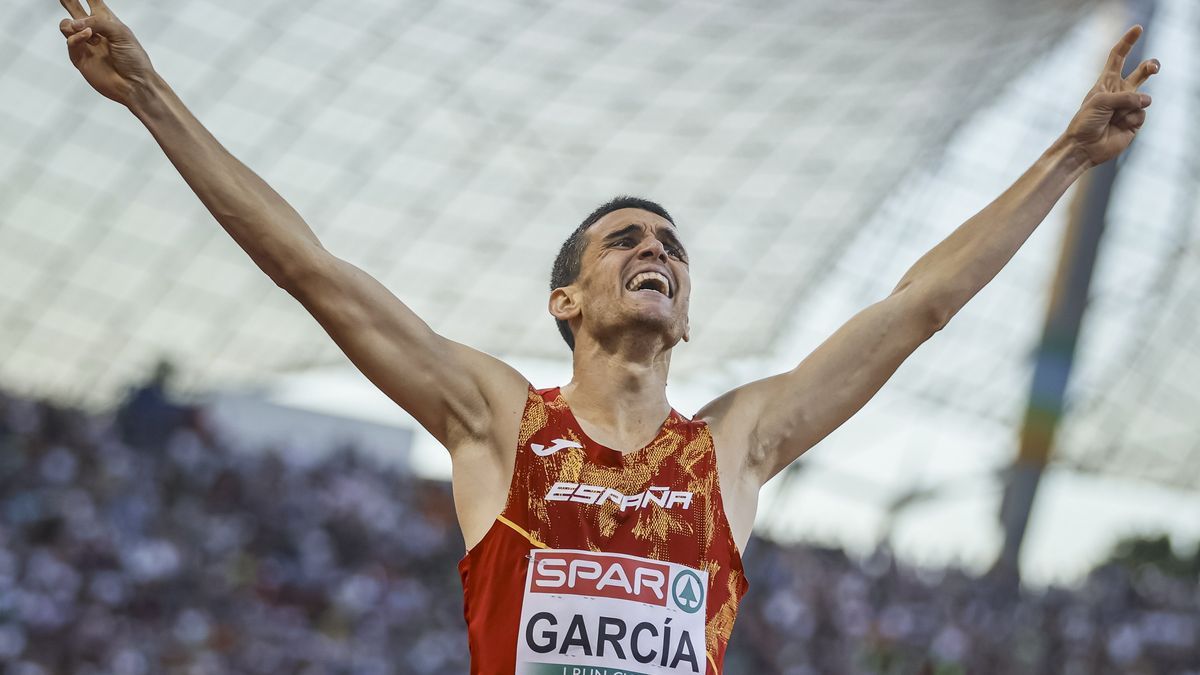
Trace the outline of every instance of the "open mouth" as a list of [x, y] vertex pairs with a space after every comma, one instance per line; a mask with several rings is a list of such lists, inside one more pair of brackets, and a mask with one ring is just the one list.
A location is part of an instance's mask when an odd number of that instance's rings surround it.
[[640, 273], [634, 276], [626, 285], [626, 289], [630, 291], [653, 291], [661, 294], [669, 298], [672, 297], [672, 291], [668, 279], [662, 274], [658, 272], [650, 271]]

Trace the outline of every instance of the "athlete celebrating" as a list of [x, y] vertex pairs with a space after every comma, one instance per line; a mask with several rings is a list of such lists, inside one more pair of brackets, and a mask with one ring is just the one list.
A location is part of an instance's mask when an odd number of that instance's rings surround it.
[[916, 262], [887, 297], [858, 313], [791, 371], [739, 387], [713, 401], [690, 419], [670, 408], [665, 392], [672, 349], [688, 336], [689, 262], [674, 221], [659, 204], [635, 198], [618, 198], [598, 208], [567, 239], [554, 263], [548, 307], [573, 354], [573, 379], [563, 387], [536, 391], [519, 373], [495, 358], [439, 336], [374, 278], [328, 252], [300, 216], [270, 187], [223, 148], [193, 116], [157, 72], [135, 37], [102, 1], [60, 0], [71, 16], [60, 24], [72, 62], [99, 93], [127, 107], [144, 125], [214, 217], [272, 280], [302, 303], [359, 369], [451, 452], [456, 510], [468, 551], [460, 564], [474, 673], [699, 673], [718, 674], [745, 583], [739, 553], [749, 538], [761, 486], [860, 409], [914, 350], [936, 332], [1005, 265], [1070, 185], [1086, 171], [1124, 151], [1145, 120], [1150, 98], [1137, 90], [1160, 66], [1150, 59], [1122, 78], [1123, 62], [1142, 30], [1135, 26], [1114, 46], [1102, 73], [1065, 131], [1015, 184]]

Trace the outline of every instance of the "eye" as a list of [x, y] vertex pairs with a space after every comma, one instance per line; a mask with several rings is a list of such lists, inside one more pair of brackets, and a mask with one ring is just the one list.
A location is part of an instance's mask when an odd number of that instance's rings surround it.
[[665, 249], [668, 255], [685, 263], [688, 262], [685, 254], [682, 248], [672, 244], [667, 244]]
[[613, 244], [614, 246], [623, 247], [631, 247], [635, 245], [634, 239], [630, 237], [623, 237], [619, 239], [614, 241]]

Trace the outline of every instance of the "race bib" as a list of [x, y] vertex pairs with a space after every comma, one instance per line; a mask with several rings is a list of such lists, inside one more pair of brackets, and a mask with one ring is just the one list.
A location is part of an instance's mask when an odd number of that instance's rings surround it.
[[627, 555], [574, 550], [548, 549], [531, 551], [518, 638], [516, 675], [619, 675], [704, 674], [706, 660], [705, 635], [707, 572], [676, 564]]

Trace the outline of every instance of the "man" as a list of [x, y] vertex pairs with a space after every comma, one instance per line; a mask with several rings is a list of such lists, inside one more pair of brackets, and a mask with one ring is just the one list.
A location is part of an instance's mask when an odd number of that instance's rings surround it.
[[1004, 266], [1071, 184], [1085, 171], [1122, 153], [1145, 120], [1149, 97], [1136, 91], [1160, 66], [1150, 59], [1122, 78], [1123, 61], [1142, 31], [1135, 25], [1113, 49], [1098, 80], [1063, 134], [1012, 187], [914, 264], [889, 296], [855, 315], [792, 371], [742, 386], [710, 402], [691, 420], [670, 409], [665, 390], [672, 349], [688, 336], [689, 266], [679, 233], [665, 208], [638, 198], [619, 198], [597, 209], [566, 241], [553, 268], [549, 309], [573, 353], [573, 379], [562, 388], [535, 391], [517, 371], [485, 354], [439, 336], [371, 276], [327, 252], [300, 216], [262, 180], [220, 146], [161, 79], [134, 36], [101, 0], [89, 0], [90, 14], [75, 0], [60, 0], [72, 18], [61, 23], [72, 61], [96, 91], [124, 105], [144, 124], [206, 207], [262, 270], [306, 307], [360, 370], [450, 450], [456, 508], [468, 551], [461, 564], [474, 673], [718, 673], [744, 588], [739, 551], [749, 538], [761, 486], [860, 409], [914, 350], [935, 333]]

